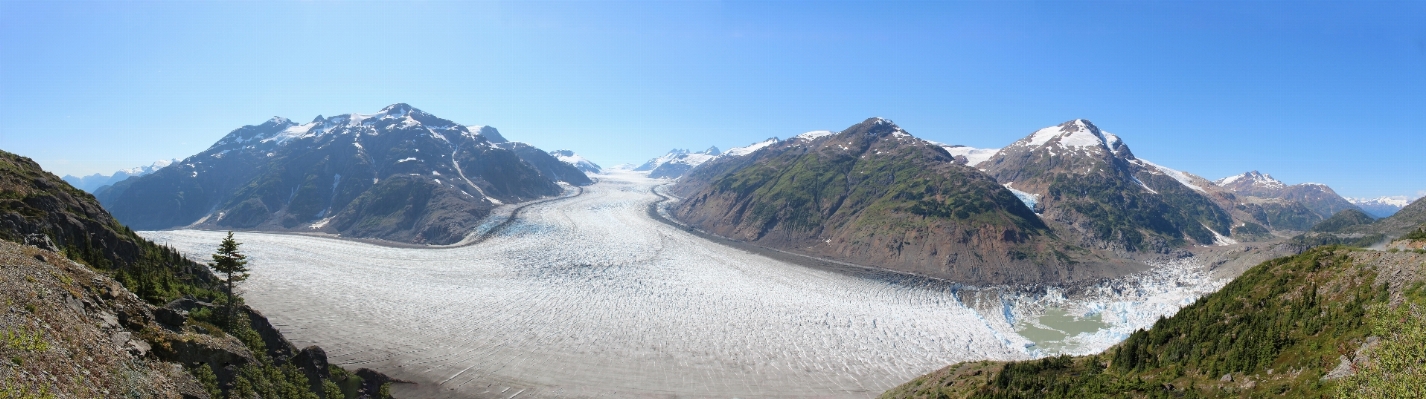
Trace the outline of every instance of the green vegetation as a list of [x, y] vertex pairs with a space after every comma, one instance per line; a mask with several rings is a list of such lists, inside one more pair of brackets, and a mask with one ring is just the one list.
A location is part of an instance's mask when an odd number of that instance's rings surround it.
[[1299, 231], [1305, 231], [1324, 220], [1324, 216], [1317, 214], [1300, 202], [1296, 201], [1269, 201], [1258, 203], [1245, 203], [1234, 206], [1239, 210], [1249, 213], [1255, 219], [1275, 229], [1281, 229]]
[[0, 204], [0, 219], [16, 229], [0, 229], [0, 239], [21, 243], [26, 243], [26, 234], [37, 233], [50, 238], [61, 253], [71, 259], [112, 277], [149, 303], [162, 304], [185, 295], [212, 298], [216, 293], [211, 273], [203, 266], [187, 259], [174, 249], [156, 244], [144, 239], [105, 213], [93, 196], [69, 185], [53, 175], [45, 172], [30, 159], [0, 150]]
[[1381, 242], [1387, 239], [1386, 235], [1378, 233], [1361, 235], [1343, 235], [1332, 233], [1309, 233], [1297, 236], [1285, 242], [1300, 248], [1309, 248], [1321, 246], [1341, 246], [1359, 248], [1366, 248]]
[[239, 251], [240, 244], [233, 238], [233, 232], [229, 231], [217, 250], [211, 257], [213, 262], [209, 265], [218, 273], [224, 274], [224, 292], [227, 298], [224, 324], [229, 330], [233, 327], [232, 322], [237, 303], [237, 298], [233, 292], [235, 284], [248, 278], [248, 273], [246, 256]]
[[1171, 246], [1183, 245], [1186, 236], [1201, 244], [1210, 244], [1216, 241], [1213, 232], [1230, 232], [1231, 217], [1211, 202], [1171, 178], [1159, 174], [1141, 173], [1137, 177], [1146, 184], [1156, 188], [1158, 195], [1128, 183], [1136, 177], [1114, 176], [1109, 170], [1093, 174], [1057, 173], [1049, 178], [1048, 198], [1059, 206], [1079, 214], [1093, 237], [1105, 241], [1122, 243], [1126, 249], [1134, 251], [1154, 249], [1148, 237], [1156, 236]]
[[[1284, 396], [1295, 397], [1418, 397], [1406, 392], [1426, 384], [1426, 370], [1420, 353], [1426, 353], [1426, 294], [1420, 282], [1406, 292], [1404, 305], [1391, 309], [1388, 285], [1376, 283], [1376, 269], [1355, 264], [1351, 249], [1322, 246], [1296, 256], [1274, 259], [1252, 268], [1218, 292], [1202, 298], [1170, 318], [1160, 319], [1151, 329], [1136, 331], [1123, 343], [1099, 355], [1076, 357], [1063, 356], [1023, 362], [960, 364], [920, 378], [886, 393], [882, 397], [967, 397], [990, 398], [1063, 397], [1107, 398], [1236, 397]], [[1336, 366], [1338, 355], [1351, 352], [1370, 335], [1385, 337], [1383, 344], [1372, 353], [1374, 364], [1340, 383], [1321, 380], [1327, 371]]]
[[1348, 209], [1339, 212], [1331, 217], [1312, 227], [1311, 231], [1316, 232], [1341, 232], [1351, 227], [1365, 225], [1372, 223], [1375, 219], [1361, 211], [1356, 209]]
[[1426, 227], [1421, 227], [1403, 236], [1402, 239], [1411, 240], [1426, 240]]
[[1392, 309], [1385, 304], [1375, 304], [1370, 308], [1369, 319], [1373, 320], [1372, 335], [1385, 338], [1379, 347], [1370, 350], [1372, 361], [1360, 369], [1358, 373], [1343, 380], [1336, 392], [1338, 397], [1413, 398], [1426, 397], [1422, 387], [1426, 387], [1426, 359], [1422, 359], [1426, 351], [1426, 305], [1426, 291], [1420, 282], [1405, 294], [1410, 299], [1408, 305]]
[[43, 352], [49, 350], [49, 344], [44, 338], [42, 331], [36, 330], [32, 330], [26, 326], [21, 326], [14, 328], [8, 328], [0, 332], [0, 343], [3, 343], [5, 349], [10, 350], [32, 352]]
[[[914, 153], [925, 149], [911, 145], [890, 146], [878, 144], [875, 151], [868, 149], [872, 142], [857, 142], [848, 150], [833, 148], [790, 150], [717, 178], [712, 183], [712, 192], [751, 204], [739, 223], [765, 231], [774, 228], [797, 232], [832, 231], [850, 223], [873, 230], [895, 228], [902, 231], [942, 221], [1017, 232], [1016, 236], [1048, 235], [1048, 228], [1012, 194], [991, 180], [962, 167], [937, 164], [928, 160], [929, 155]], [[916, 226], [891, 226], [897, 223], [920, 223]], [[896, 213], [916, 218], [894, 218]]]

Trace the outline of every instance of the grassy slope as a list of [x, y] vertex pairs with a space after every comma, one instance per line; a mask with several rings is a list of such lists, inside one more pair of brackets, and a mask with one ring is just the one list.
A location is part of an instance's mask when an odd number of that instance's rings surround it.
[[[888, 391], [882, 397], [1251, 397], [1285, 395], [1292, 397], [1321, 397], [1334, 395], [1338, 384], [1319, 379], [1344, 355], [1373, 333], [1387, 336], [1385, 348], [1406, 354], [1426, 341], [1420, 329], [1391, 322], [1414, 309], [1418, 318], [1426, 301], [1421, 282], [1426, 256], [1416, 253], [1381, 253], [1326, 246], [1295, 256], [1276, 259], [1252, 268], [1218, 292], [1205, 297], [1145, 331], [1139, 330], [1123, 343], [1099, 355], [1076, 357], [1067, 356], [1020, 362], [980, 362], [953, 365]], [[1410, 378], [1420, 381], [1424, 371], [1417, 356], [1413, 373], [1400, 374], [1413, 363], [1408, 354], [1393, 374], [1378, 372], [1375, 383], [1391, 386]], [[1371, 371], [1342, 385], [1350, 390], [1373, 383]], [[1378, 279], [1384, 257], [1399, 265], [1389, 279]], [[1409, 303], [1392, 309], [1384, 305], [1394, 302]], [[1403, 279], [1399, 270], [1416, 270]], [[1233, 375], [1233, 382], [1220, 381], [1225, 374]]]

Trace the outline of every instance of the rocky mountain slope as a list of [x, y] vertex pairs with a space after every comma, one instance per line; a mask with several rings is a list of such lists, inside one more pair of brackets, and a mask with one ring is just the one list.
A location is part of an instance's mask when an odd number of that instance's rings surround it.
[[685, 149], [674, 149], [662, 156], [650, 160], [644, 164], [634, 169], [636, 171], [650, 171], [649, 176], [653, 178], [666, 178], [673, 179], [681, 177], [688, 171], [723, 154], [716, 146], [700, 152], [691, 152]]
[[394, 104], [375, 114], [346, 114], [300, 124], [281, 118], [236, 129], [206, 150], [152, 174], [120, 182], [97, 196], [123, 223], [146, 230], [193, 226], [201, 228], [318, 232], [415, 243], [444, 244], [458, 241], [497, 205], [561, 194], [560, 183], [589, 184], [588, 177], [545, 152], [521, 143], [508, 142], [492, 127], [469, 128], [402, 104]]
[[1005, 186], [1025, 193], [1037, 200], [1044, 218], [1078, 232], [1083, 246], [1130, 252], [1142, 251], [1165, 252], [1187, 244], [1208, 245], [1226, 243], [1234, 223], [1231, 215], [1217, 204], [1223, 200], [1205, 188], [1210, 183], [1201, 178], [1136, 158], [1129, 148], [1118, 136], [1102, 131], [1087, 120], [1079, 119], [1039, 130], [999, 150], [992, 156], [976, 165]]
[[1426, 382], [1426, 374], [1420, 367], [1420, 350], [1426, 341], [1426, 251], [1388, 252], [1322, 247], [1295, 256], [1271, 260], [1249, 270], [1216, 293], [1203, 297], [1171, 317], [1157, 321], [1151, 329], [1136, 331], [1124, 342], [1098, 355], [1075, 357], [1066, 356], [1019, 362], [980, 362], [951, 365], [884, 393], [882, 398], [1113, 397], [1171, 398], [1182, 397], [1407, 397]]
[[1253, 216], [1254, 220], [1272, 229], [1279, 230], [1306, 231], [1314, 225], [1342, 211], [1350, 209], [1361, 210], [1326, 185], [1314, 183], [1287, 185], [1269, 175], [1254, 171], [1216, 180], [1214, 184], [1232, 193], [1237, 197], [1236, 208]]
[[91, 175], [80, 177], [69, 175], [62, 176], [63, 180], [84, 191], [92, 193], [103, 187], [134, 177], [146, 175], [151, 173], [178, 161], [176, 160], [162, 160], [154, 162], [151, 165], [131, 168], [120, 170], [107, 175], [96, 173]]
[[216, 328], [212, 301], [218, 281], [208, 268], [186, 259], [174, 250], [141, 239], [107, 213], [92, 196], [64, 183], [29, 159], [0, 151], [0, 254], [0, 296], [6, 305], [0, 309], [0, 332], [6, 340], [0, 348], [0, 395], [7, 397], [134, 397], [197, 398], [220, 397], [225, 393], [260, 398], [382, 397], [380, 386], [391, 381], [369, 369], [353, 374], [326, 364], [324, 351], [314, 346], [298, 351], [258, 312], [241, 305], [240, 321], [225, 329]]
[[717, 158], [687, 174], [670, 190], [684, 198], [672, 211], [677, 219], [718, 235], [790, 251], [976, 284], [1061, 281], [1099, 277], [1122, 272], [1130, 266], [1096, 257], [1093, 252], [1062, 242], [1040, 218], [1011, 192], [986, 175], [959, 162], [937, 144], [915, 138], [888, 120], [872, 118], [837, 133], [813, 132], [768, 145], [745, 156]]

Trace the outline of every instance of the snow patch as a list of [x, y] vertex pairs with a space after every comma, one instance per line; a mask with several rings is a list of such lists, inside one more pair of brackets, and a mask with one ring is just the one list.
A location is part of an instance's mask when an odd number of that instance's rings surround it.
[[1206, 193], [1206, 190], [1194, 183], [1194, 179], [1187, 173], [1158, 165], [1143, 159], [1136, 159], [1136, 161], [1153, 168], [1179, 182], [1183, 185], [1189, 188], [1202, 193]]
[[723, 154], [723, 155], [737, 157], [747, 155], [778, 142], [778, 138], [769, 138], [769, 139], [742, 147], [737, 147], [730, 149]]
[[940, 145], [953, 156], [964, 156], [967, 160], [967, 165], [973, 167], [978, 165], [993, 157], [1001, 149], [997, 148], [982, 149], [958, 145]]
[[831, 135], [836, 133], [831, 131], [821, 130], [816, 131], [811, 131], [794, 136], [793, 139], [796, 139], [810, 141], [819, 138]]

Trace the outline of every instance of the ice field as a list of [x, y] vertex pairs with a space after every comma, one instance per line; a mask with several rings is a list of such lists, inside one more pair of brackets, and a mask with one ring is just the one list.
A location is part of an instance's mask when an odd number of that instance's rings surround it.
[[[395, 387], [400, 397], [627, 397], [636, 396], [727, 397], [871, 397], [923, 374], [962, 360], [1023, 359], [1040, 353], [1010, 325], [1036, 307], [1006, 306], [1005, 313], [978, 313], [962, 304], [948, 284], [910, 284], [857, 277], [781, 262], [705, 240], [648, 217], [648, 205], [661, 199], [650, 191], [659, 182], [634, 172], [615, 172], [575, 197], [531, 205], [509, 226], [477, 245], [449, 248], [396, 248], [328, 238], [241, 232], [236, 235], [251, 259], [252, 277], [241, 286], [247, 301], [262, 311], [299, 347], [320, 343], [334, 364], [372, 368], [415, 383]], [[1147, 323], [1184, 302], [1182, 280], [1156, 275], [1164, 281], [1125, 290], [1126, 283], [1101, 296], [1090, 302], [1065, 307], [1077, 313], [1099, 313], [1115, 328], [1077, 337], [1078, 347], [1103, 349], [1140, 320], [1124, 318], [1142, 312]], [[225, 233], [187, 230], [141, 233], [199, 260], [211, 253]], [[1018, 299], [1027, 303], [1062, 306], [1062, 299], [1043, 297]]]
[[[237, 233], [251, 260], [252, 277], [242, 286], [248, 302], [265, 312], [299, 347], [320, 342], [334, 363], [375, 368], [402, 379], [418, 382], [419, 388], [402, 396], [537, 397], [619, 397], [672, 394], [694, 397], [780, 396], [793, 397], [869, 397], [930, 371], [961, 360], [1025, 358], [1024, 341], [1004, 324], [994, 325], [960, 304], [949, 289], [908, 287], [786, 264], [703, 240], [647, 217], [648, 205], [659, 198], [649, 191], [656, 181], [632, 173], [605, 177], [578, 197], [533, 205], [502, 233], [474, 246], [437, 249], [392, 248], [341, 240], [278, 234]], [[223, 232], [191, 231], [144, 232], [145, 236], [199, 258], [211, 253]]]

